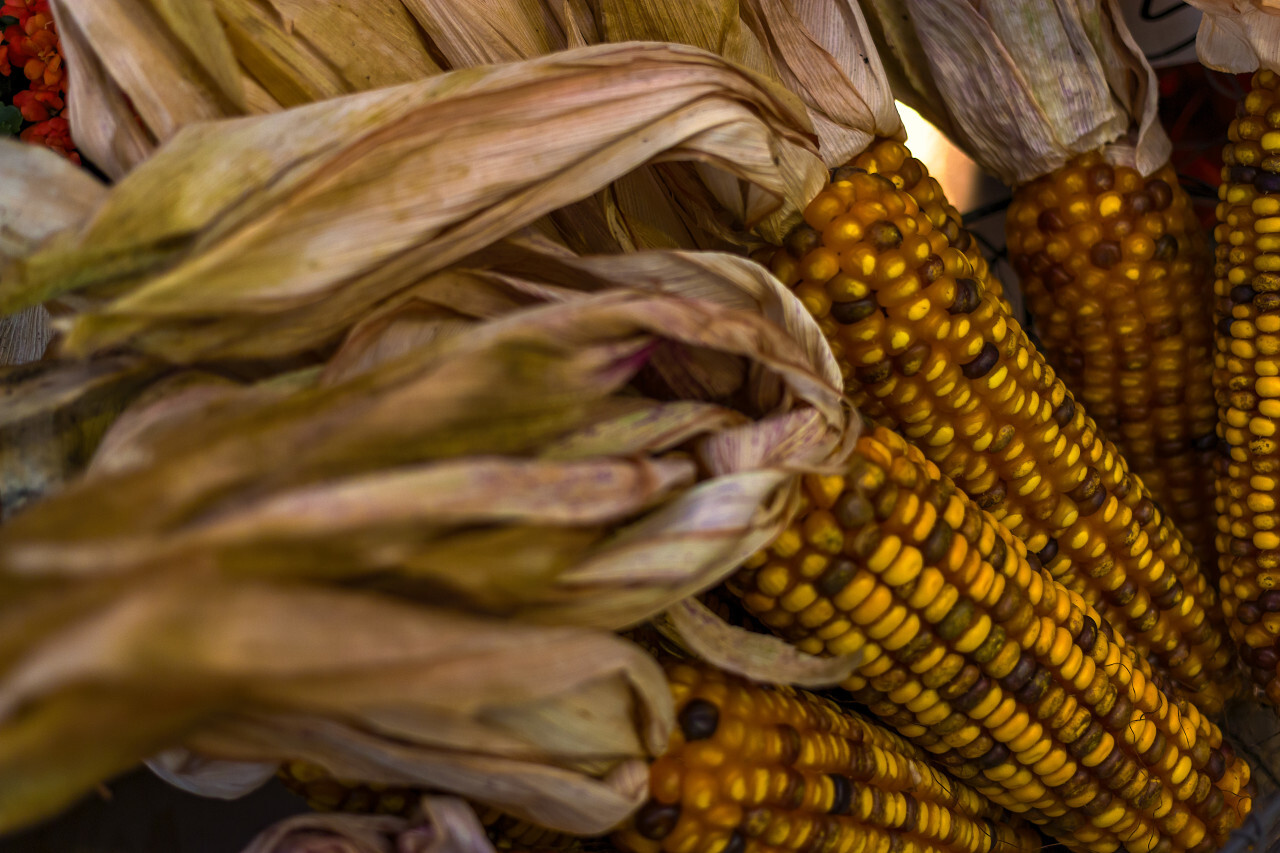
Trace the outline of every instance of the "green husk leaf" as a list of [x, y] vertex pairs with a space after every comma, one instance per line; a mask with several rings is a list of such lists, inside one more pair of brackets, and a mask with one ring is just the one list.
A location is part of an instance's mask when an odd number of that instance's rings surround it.
[[[383, 772], [357, 776], [371, 781], [407, 767], [419, 775], [412, 782], [462, 793], [569, 830], [598, 830], [600, 821], [618, 821], [639, 802], [644, 790], [618, 792], [616, 774], [664, 748], [672, 721], [671, 698], [659, 667], [639, 649], [610, 634], [571, 628], [537, 628], [484, 620], [354, 593], [211, 581], [189, 572], [143, 579], [96, 611], [28, 649], [0, 680], [0, 828], [8, 830], [57, 810], [101, 778], [187, 736], [195, 752], [214, 759], [272, 761], [289, 755], [339, 769], [352, 760], [387, 765]], [[254, 730], [275, 732], [258, 742]], [[476, 768], [495, 773], [486, 780]]]
[[777, 206], [788, 181], [776, 163], [810, 156], [804, 118], [787, 95], [709, 55], [672, 45], [618, 45], [568, 52], [520, 64], [444, 75], [414, 84], [341, 98], [272, 115], [192, 127], [117, 186], [93, 219], [12, 267], [0, 288], [0, 306], [16, 309], [72, 291], [113, 297], [108, 304], [69, 322], [65, 348], [81, 355], [126, 343], [174, 360], [282, 356], [333, 340], [364, 310], [566, 203], [585, 197], [653, 157], [708, 162], [759, 189], [747, 217]]
[[1271, 70], [1280, 70], [1280, 4], [1272, 0], [1189, 0], [1190, 4], [1204, 12], [1197, 35], [1197, 55], [1202, 64], [1217, 70], [1233, 73], [1251, 72], [1261, 67]]
[[[1109, 160], [1149, 173], [1166, 164], [1172, 146], [1158, 123], [1156, 77], [1125, 25], [1116, 0], [1053, 0], [1048, 5], [1030, 0], [993, 0], [977, 6], [968, 0], [909, 0], [903, 5], [870, 0], [864, 7], [880, 20], [874, 30], [890, 41], [883, 51], [888, 60], [912, 64], [889, 75], [892, 79], [910, 84], [901, 95], [927, 115], [945, 117], [941, 124], [984, 169], [1016, 187], [1052, 171], [1077, 154], [1100, 149]], [[921, 60], [927, 63], [929, 79], [923, 82]], [[942, 100], [920, 103], [936, 94]], [[910, 17], [909, 25], [901, 19], [905, 11]]]

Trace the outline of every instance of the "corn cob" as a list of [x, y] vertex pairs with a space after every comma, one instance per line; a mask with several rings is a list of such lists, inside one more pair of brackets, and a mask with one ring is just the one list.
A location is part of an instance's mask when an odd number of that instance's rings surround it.
[[1220, 419], [1219, 429], [1230, 456], [1220, 461], [1218, 485], [1218, 536], [1223, 604], [1233, 636], [1256, 684], [1264, 689], [1271, 702], [1280, 705], [1280, 643], [1280, 539], [1275, 495], [1280, 456], [1274, 435], [1280, 415], [1280, 363], [1280, 243], [1280, 78], [1273, 71], [1258, 71], [1238, 117], [1230, 126], [1218, 209], [1216, 282], [1215, 286], [1217, 326], [1214, 380]]
[[991, 271], [978, 243], [964, 226], [961, 214], [950, 202], [938, 181], [930, 175], [925, 164], [913, 156], [907, 147], [896, 140], [878, 138], [844, 167], [833, 171], [833, 180], [840, 180], [860, 170], [886, 177], [915, 200], [925, 218], [939, 231], [945, 235], [951, 246], [961, 251], [972, 267], [972, 277], [983, 282], [991, 296], [999, 301], [1006, 311], [1011, 310], [1002, 290], [1000, 281]]
[[1022, 814], [1076, 851], [1206, 853], [1220, 845], [1247, 813], [1249, 770], [1223, 743], [1221, 733], [1192, 703], [1170, 697], [1152, 679], [1150, 666], [1078, 595], [1057, 584], [1022, 543], [899, 436], [881, 426], [860, 438], [845, 476], [807, 479], [808, 506], [769, 550], [755, 556], [730, 582], [748, 610], [801, 649], [814, 654], [862, 654], [862, 664], [844, 686], [904, 735], [939, 757], [954, 774], [1004, 807]]
[[914, 199], [882, 176], [846, 170], [806, 207], [804, 223], [792, 231], [770, 266], [817, 318], [845, 372], [848, 393], [863, 412], [901, 430], [969, 494], [1019, 536], [1058, 580], [1104, 612], [1145, 654], [1149, 654], [1209, 713], [1222, 706], [1230, 654], [1215, 591], [1208, 585], [1185, 540], [1154, 504], [1144, 486], [1071, 396], [1020, 327], [974, 274], [973, 266], [925, 216]]
[[1198, 559], [1207, 567], [1216, 559], [1213, 549], [1212, 471], [1216, 448], [1216, 411], [1212, 386], [1212, 324], [1208, 242], [1171, 165], [1144, 179], [1136, 169], [1108, 164], [1098, 152], [1078, 156], [1054, 172], [1018, 188], [1009, 209], [1006, 229], [1011, 262], [1017, 271], [1048, 362], [1078, 398], [1192, 544]]
[[743, 853], [747, 851], [915, 851], [935, 853], [1039, 851], [1040, 836], [1023, 821], [1012, 820], [980, 795], [928, 764], [926, 755], [892, 733], [817, 696], [796, 689], [759, 687], [704, 666], [672, 662], [667, 668], [680, 722], [666, 753], [650, 768], [650, 800], [614, 838], [619, 846], [634, 853]]

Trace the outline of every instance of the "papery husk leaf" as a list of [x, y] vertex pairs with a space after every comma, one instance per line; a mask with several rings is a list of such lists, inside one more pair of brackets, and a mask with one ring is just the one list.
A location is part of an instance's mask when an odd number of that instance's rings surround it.
[[817, 657], [800, 652], [795, 646], [776, 636], [758, 633], [729, 624], [696, 598], [688, 598], [665, 611], [654, 624], [663, 634], [717, 668], [766, 684], [787, 684], [810, 688], [824, 688], [838, 685], [856, 671], [866, 660], [863, 650], [840, 657]]
[[[106, 194], [106, 187], [90, 174], [49, 149], [0, 138], [0, 266], [15, 258], [29, 254], [52, 232], [78, 223], [98, 205]], [[51, 338], [50, 317], [43, 307], [33, 306], [10, 316], [0, 318], [0, 366], [21, 364], [40, 359]]]
[[274, 763], [229, 762], [216, 760], [197, 755], [183, 748], [172, 748], [151, 757], [144, 763], [158, 777], [171, 785], [187, 792], [210, 798], [232, 800], [245, 796], [260, 788], [274, 777], [278, 771], [278, 765]]
[[232, 757], [297, 755], [337, 777], [367, 780], [376, 784], [424, 787], [451, 791], [537, 824], [577, 835], [601, 835], [618, 826], [649, 798], [648, 760], [624, 759], [599, 778], [542, 763], [510, 760], [499, 756], [477, 755], [444, 749], [422, 748], [392, 739], [376, 737], [354, 727], [325, 719], [281, 716], [270, 718], [227, 718], [203, 728], [189, 738], [194, 748]]
[[[1116, 0], [1053, 0], [1048, 6], [1026, 0], [993, 0], [977, 7], [969, 0], [905, 0], [911, 28], [932, 75], [929, 85], [917, 84], [902, 95], [916, 102], [936, 89], [943, 102], [925, 104], [925, 114], [946, 113], [945, 125], [958, 144], [985, 169], [1015, 187], [1053, 171], [1077, 154], [1099, 149], [1110, 162], [1130, 166], [1147, 175], [1167, 163], [1172, 146], [1158, 123], [1156, 77], [1125, 25]], [[902, 34], [903, 5], [870, 3], [865, 7], [882, 18], [876, 30], [897, 40], [896, 54], [887, 49], [890, 58], [919, 60], [919, 56], [903, 57], [903, 50], [915, 46]], [[920, 68], [892, 76], [910, 81]]]
[[[109, 543], [119, 542], [128, 564], [138, 543], [126, 544], [144, 531], [161, 531], [190, 523], [248, 486], [276, 490], [404, 464], [471, 454], [524, 453], [599, 419], [596, 406], [640, 370], [651, 355], [656, 336], [745, 356], [782, 379], [795, 398], [821, 406], [829, 429], [809, 451], [816, 457], [835, 449], [846, 418], [836, 389], [810, 377], [806, 354], [776, 327], [756, 316], [703, 302], [612, 293], [519, 313], [480, 326], [468, 335], [446, 339], [335, 386], [306, 390], [285, 398], [262, 389], [246, 389], [207, 409], [198, 421], [179, 420], [170, 432], [150, 442], [158, 464], [84, 481], [0, 533], [0, 563], [26, 571], [101, 571], [117, 563]], [[262, 458], [288, 460], [270, 471], [261, 471]], [[89, 519], [77, 507], [84, 501], [95, 507]]]
[[414, 16], [453, 70], [523, 60], [575, 47], [573, 32], [588, 26], [589, 44], [598, 43], [594, 33], [594, 19], [582, 0], [478, 0], [462, 3], [451, 0], [404, 0], [404, 5]]
[[[242, 853], [418, 853], [414, 848], [405, 849], [396, 842], [412, 826], [406, 819], [396, 816], [334, 813], [312, 813], [292, 816], [270, 826], [255, 837]], [[490, 852], [479, 848], [484, 853]]]
[[443, 71], [430, 55], [431, 47], [400, 0], [362, 0], [357, 5], [341, 0], [212, 0], [236, 57], [263, 89], [281, 106], [293, 106], [356, 92], [413, 81]]
[[743, 11], [760, 40], [767, 46], [777, 72], [786, 86], [804, 99], [818, 135], [822, 157], [827, 166], [835, 169], [863, 151], [875, 137], [905, 139], [905, 133], [887, 77], [866, 22], [855, 0], [743, 0]]
[[129, 400], [157, 374], [157, 368], [144, 360], [127, 356], [117, 356], [86, 363], [41, 362], [0, 368], [0, 520], [12, 517], [20, 508], [57, 489], [87, 463], [105, 431]]
[[471, 804], [456, 797], [424, 796], [417, 804], [410, 818], [376, 815], [344, 814], [308, 814], [289, 817], [261, 832], [242, 853], [496, 853]]
[[1204, 12], [1197, 35], [1197, 56], [1201, 63], [1216, 70], [1232, 73], [1247, 73], [1261, 68], [1280, 71], [1280, 4], [1273, 0], [1188, 0], [1189, 4]]
[[[65, 348], [83, 354], [125, 342], [181, 363], [199, 358], [281, 356], [331, 340], [365, 309], [565, 204], [586, 196], [652, 158], [704, 160], [759, 188], [777, 208], [789, 178], [776, 164], [809, 152], [803, 113], [788, 94], [707, 54], [677, 46], [631, 44], [590, 48], [514, 65], [457, 73], [265, 116], [191, 128], [117, 186], [93, 220], [12, 268], [0, 288], [0, 305], [15, 309], [71, 291], [125, 293], [70, 323]], [[580, 130], [566, 135], [566, 122]]]
[[[638, 648], [610, 634], [571, 628], [538, 628], [485, 620], [355, 593], [208, 581], [189, 571], [182, 576], [145, 577], [101, 610], [31, 647], [0, 679], [0, 828], [9, 829], [56, 809], [134, 753], [136, 760], [175, 743], [175, 735], [186, 730], [193, 751], [214, 759], [270, 761], [298, 744], [274, 737], [268, 747], [232, 736], [227, 752], [242, 742], [243, 755], [208, 749], [197, 732], [224, 719], [227, 711], [270, 727], [272, 720], [298, 715], [314, 718], [317, 730], [332, 732], [334, 753], [342, 761], [345, 726], [358, 726], [362, 740], [428, 756], [441, 751], [444, 765], [495, 762], [516, 777], [556, 776], [577, 789], [609, 788], [608, 775], [663, 750], [672, 722], [671, 698], [660, 668]], [[505, 808], [501, 779], [491, 779], [483, 800]], [[305, 739], [308, 760], [329, 750], [318, 731]], [[437, 789], [456, 790], [448, 776], [431, 775]], [[106, 737], [98, 726], [109, 710], [115, 733]], [[582, 816], [583, 803], [562, 804], [566, 814]], [[557, 792], [545, 790], [538, 796], [554, 801]], [[122, 712], [136, 705], [136, 720]], [[72, 756], [68, 737], [81, 749]]]
[[69, 109], [72, 134], [83, 153], [113, 178], [118, 178], [149, 154], [156, 141], [163, 141], [191, 122], [243, 114], [246, 103], [235, 58], [209, 0], [106, 0], [90, 3], [51, 0], [69, 73]]
[[79, 223], [94, 211], [107, 195], [107, 187], [90, 173], [49, 149], [9, 139], [0, 139], [0, 263], [29, 254], [51, 233]]

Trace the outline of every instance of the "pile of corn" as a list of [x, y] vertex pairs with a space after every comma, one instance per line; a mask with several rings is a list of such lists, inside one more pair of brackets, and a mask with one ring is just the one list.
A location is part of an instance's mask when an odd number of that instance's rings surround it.
[[[276, 777], [320, 813], [265, 831], [245, 853], [285, 853], [297, 833], [367, 850], [785, 853], [1206, 853], [1244, 848], [1271, 812], [1253, 804], [1273, 772], [1231, 735], [1231, 713], [1280, 706], [1280, 402], [1280, 82], [1263, 39], [1252, 44], [1262, 66], [1229, 131], [1216, 234], [1199, 228], [1155, 120], [1149, 69], [1111, 6], [1063, 0], [1047, 24], [1035, 0], [828, 3], [690, 0], [547, 2], [196, 0], [50, 0], [72, 93], [71, 130], [92, 174], [46, 150], [0, 145], [0, 420], [0, 833], [39, 822], [140, 762], [185, 789], [230, 799]], [[1030, 316], [1023, 316], [937, 180], [906, 146], [894, 95], [913, 101], [1013, 191], [1006, 237]], [[984, 33], [1000, 51], [977, 51], [955, 33]]]

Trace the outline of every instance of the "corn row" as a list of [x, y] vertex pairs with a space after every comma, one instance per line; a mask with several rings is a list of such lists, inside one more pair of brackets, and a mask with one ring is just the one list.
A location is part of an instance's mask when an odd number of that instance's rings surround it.
[[962, 215], [950, 202], [938, 181], [930, 175], [925, 164], [913, 156], [906, 146], [892, 139], [878, 138], [845, 166], [832, 171], [832, 181], [842, 180], [860, 170], [872, 174], [879, 174], [889, 179], [896, 187], [911, 196], [919, 206], [921, 214], [939, 231], [945, 235], [951, 246], [962, 252], [971, 265], [973, 277], [984, 283], [988, 293], [999, 302], [1006, 311], [1011, 311], [1010, 306], [1003, 294], [1000, 281], [991, 271], [978, 243], [964, 226]]
[[1230, 126], [1218, 211], [1215, 315], [1218, 319], [1214, 365], [1221, 434], [1230, 457], [1220, 461], [1218, 484], [1218, 544], [1221, 591], [1230, 629], [1255, 682], [1273, 703], [1280, 704], [1280, 588], [1280, 519], [1275, 500], [1280, 460], [1275, 434], [1280, 417], [1280, 268], [1280, 96], [1280, 77], [1271, 71], [1259, 71], [1238, 117]]
[[848, 393], [863, 412], [901, 430], [970, 495], [1018, 535], [1057, 579], [1100, 609], [1208, 712], [1221, 708], [1231, 655], [1216, 597], [1183, 538], [1153, 502], [1146, 489], [1073, 398], [964, 256], [921, 212], [915, 200], [882, 176], [848, 170], [814, 199], [770, 266], [818, 320], [845, 372]]
[[1172, 167], [1167, 165], [1145, 180], [1136, 169], [1108, 164], [1097, 151], [1079, 156], [1050, 174], [1017, 189], [1008, 211], [1007, 232], [1010, 260], [1018, 274], [1048, 362], [1085, 407], [1103, 433], [1116, 443], [1131, 467], [1193, 545], [1198, 559], [1207, 567], [1214, 561], [1213, 484], [1217, 414], [1212, 385], [1213, 333], [1208, 240]]
[[730, 586], [761, 621], [808, 653], [861, 656], [862, 664], [844, 686], [904, 735], [938, 756], [954, 774], [1011, 811], [1019, 812], [1075, 850], [1102, 853], [1123, 848], [1134, 853], [1207, 853], [1220, 845], [1248, 811], [1249, 768], [1223, 744], [1221, 733], [1193, 704], [1172, 698], [1152, 679], [1150, 666], [1077, 594], [1057, 584], [1022, 542], [966, 496], [903, 438], [882, 427], [861, 436], [845, 476], [807, 479], [808, 506], [782, 536], [734, 577]]
[[671, 662], [667, 668], [680, 723], [667, 752], [651, 766], [649, 800], [614, 838], [621, 847], [634, 853], [763, 853], [794, 851], [961, 853], [1033, 853], [1041, 848], [1040, 836], [1026, 823], [1012, 818], [971, 789], [930, 765], [925, 754], [894, 734], [828, 701], [802, 691], [753, 685], [704, 666]]

